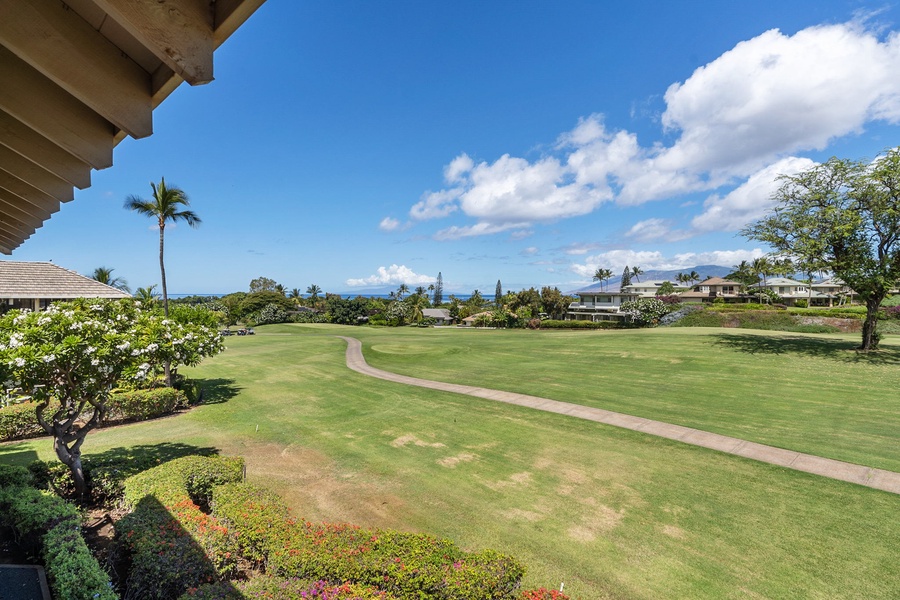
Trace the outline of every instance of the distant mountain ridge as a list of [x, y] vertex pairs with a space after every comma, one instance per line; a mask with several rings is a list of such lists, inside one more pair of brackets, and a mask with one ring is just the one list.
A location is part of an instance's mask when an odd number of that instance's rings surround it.
[[[632, 277], [632, 283], [660, 280], [667, 280], [677, 283], [675, 279], [679, 273], [689, 273], [695, 270], [700, 276], [700, 282], [710, 277], [724, 277], [733, 272], [734, 268], [717, 265], [699, 265], [675, 270], [646, 270], [636, 279]], [[597, 282], [589, 286], [582, 287], [565, 293], [574, 294], [581, 292], [620, 291], [621, 273], [604, 282]]]

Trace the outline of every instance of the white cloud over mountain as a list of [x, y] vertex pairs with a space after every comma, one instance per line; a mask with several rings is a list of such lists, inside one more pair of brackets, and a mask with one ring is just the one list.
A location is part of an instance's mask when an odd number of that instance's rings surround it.
[[638, 266], [645, 270], [673, 270], [691, 268], [700, 265], [721, 265], [728, 266], [737, 264], [744, 260], [750, 261], [766, 254], [763, 250], [757, 248], [750, 250], [721, 250], [705, 252], [689, 252], [666, 256], [658, 251], [614, 250], [587, 257], [583, 263], [572, 265], [570, 270], [581, 277], [591, 278], [598, 268], [607, 268], [613, 270], [616, 274], [626, 266]]
[[492, 234], [589, 214], [610, 201], [625, 206], [676, 198], [685, 194], [715, 190], [691, 221], [692, 231], [671, 232], [670, 223], [656, 217], [639, 222], [627, 233], [637, 241], [648, 241], [669, 234], [683, 237], [714, 231], [733, 231], [766, 213], [778, 174], [791, 174], [813, 166], [813, 161], [795, 154], [825, 149], [834, 139], [861, 132], [872, 121], [900, 122], [900, 37], [896, 32], [883, 37], [861, 22], [810, 27], [790, 36], [774, 29], [741, 43], [695, 71], [686, 81], [672, 84], [665, 93], [661, 135], [676, 135], [673, 143], [641, 146], [634, 132], [608, 130], [600, 113], [585, 117], [571, 130], [560, 135], [551, 153], [532, 161], [506, 154], [495, 160], [478, 162], [462, 153], [444, 168], [445, 189], [427, 193], [408, 212], [414, 221], [436, 220], [459, 212], [475, 222], [442, 229], [433, 237], [443, 241]]

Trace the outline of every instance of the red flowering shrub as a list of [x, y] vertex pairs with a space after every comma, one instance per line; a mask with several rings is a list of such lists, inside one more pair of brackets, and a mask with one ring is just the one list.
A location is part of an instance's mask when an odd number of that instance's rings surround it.
[[295, 578], [282, 578], [263, 575], [235, 584], [208, 584], [195, 589], [191, 589], [180, 597], [179, 600], [243, 600], [247, 598], [264, 598], [268, 600], [397, 600], [394, 596], [373, 587], [347, 583], [333, 584], [323, 581], [313, 581]]
[[464, 553], [450, 541], [426, 535], [384, 530], [367, 530], [348, 524], [317, 524], [289, 519], [281, 499], [251, 486], [236, 484], [217, 489], [213, 501], [213, 513], [227, 522], [236, 533], [247, 558], [257, 562], [265, 558], [266, 571], [272, 575], [336, 582], [350, 582], [373, 587], [400, 599], [433, 598], [437, 600], [513, 599], [525, 569], [513, 559], [490, 551], [474, 554]]
[[125, 483], [125, 503], [134, 510], [117, 523], [118, 550], [133, 559], [127, 582], [130, 597], [169, 599], [178, 597], [188, 588], [215, 581], [234, 572], [238, 555], [238, 547], [234, 535], [219, 521], [201, 510], [198, 503], [208, 504], [214, 485], [240, 480], [242, 476], [243, 459], [191, 456], [171, 461], [127, 479]]
[[548, 590], [544, 587], [532, 590], [523, 590], [520, 595], [518, 600], [570, 600], [569, 596], [557, 590]]

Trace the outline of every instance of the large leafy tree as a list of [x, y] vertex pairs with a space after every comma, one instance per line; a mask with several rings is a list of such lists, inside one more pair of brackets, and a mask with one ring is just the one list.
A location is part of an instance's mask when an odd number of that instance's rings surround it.
[[107, 267], [97, 267], [92, 274], [91, 278], [99, 282], [123, 291], [129, 293], [131, 292], [127, 282], [123, 277], [113, 277], [112, 272], [116, 269]]
[[863, 325], [861, 350], [877, 349], [877, 312], [881, 303], [900, 278], [900, 149], [893, 149], [873, 162], [857, 161], [834, 158], [796, 175], [782, 177], [782, 185], [773, 197], [777, 203], [772, 213], [744, 229], [742, 233], [749, 238], [768, 243], [779, 255], [793, 257], [798, 263], [826, 269], [850, 286], [866, 304], [866, 318]]
[[150, 199], [144, 199], [135, 195], [131, 195], [126, 199], [125, 208], [157, 220], [159, 232], [159, 260], [161, 276], [161, 288], [164, 311], [168, 317], [168, 305], [167, 286], [164, 259], [164, 237], [166, 224], [183, 221], [191, 227], [198, 227], [202, 220], [192, 211], [186, 208], [191, 204], [185, 192], [176, 186], [167, 186], [163, 177], [158, 185], [151, 182], [152, 195]]
[[121, 379], [139, 380], [154, 374], [162, 363], [195, 365], [205, 356], [216, 354], [224, 348], [216, 329], [193, 323], [183, 323], [163, 317], [156, 311], [143, 309], [139, 303], [129, 299], [113, 301], [80, 299], [72, 302], [55, 303], [43, 312], [13, 311], [0, 318], [0, 381], [8, 394], [29, 397], [36, 403], [36, 417], [42, 428], [53, 437], [53, 447], [58, 459], [70, 468], [78, 495], [83, 495], [86, 490], [81, 460], [81, 448], [87, 434], [103, 421], [110, 392]]

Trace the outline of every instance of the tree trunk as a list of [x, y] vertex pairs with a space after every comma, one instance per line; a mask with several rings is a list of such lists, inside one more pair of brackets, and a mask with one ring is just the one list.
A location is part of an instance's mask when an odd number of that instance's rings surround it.
[[78, 440], [72, 448], [67, 447], [66, 443], [60, 437], [54, 436], [54, 450], [62, 463], [69, 467], [74, 483], [77, 496], [83, 500], [87, 492], [87, 488], [82, 465], [80, 448], [81, 440]]
[[865, 351], [878, 349], [878, 337], [876, 333], [877, 323], [877, 313], [884, 295], [874, 297], [870, 297], [866, 299], [866, 306], [867, 310], [862, 332], [862, 344], [859, 349]]
[[[165, 316], [168, 320], [169, 314], [166, 279], [164, 263], [164, 238], [165, 222], [160, 219], [159, 228], [160, 232], [159, 253], [159, 259], [161, 275], [162, 295], [163, 297], [164, 311]], [[164, 361], [164, 376], [167, 387], [173, 387], [170, 361]]]

